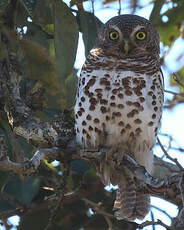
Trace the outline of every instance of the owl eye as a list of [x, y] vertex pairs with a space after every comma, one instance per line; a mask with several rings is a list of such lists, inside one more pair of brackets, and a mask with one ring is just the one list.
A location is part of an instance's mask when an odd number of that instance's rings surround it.
[[109, 33], [109, 38], [112, 40], [117, 40], [119, 37], [119, 33], [115, 31]]
[[144, 32], [139, 32], [136, 34], [136, 38], [139, 40], [144, 40], [146, 37], [146, 33]]

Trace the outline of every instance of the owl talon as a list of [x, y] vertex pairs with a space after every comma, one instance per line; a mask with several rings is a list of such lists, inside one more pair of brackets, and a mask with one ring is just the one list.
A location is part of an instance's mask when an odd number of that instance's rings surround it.
[[116, 149], [112, 148], [110, 150], [106, 152], [105, 159], [106, 162], [113, 160], [114, 152], [115, 154], [115, 150]]

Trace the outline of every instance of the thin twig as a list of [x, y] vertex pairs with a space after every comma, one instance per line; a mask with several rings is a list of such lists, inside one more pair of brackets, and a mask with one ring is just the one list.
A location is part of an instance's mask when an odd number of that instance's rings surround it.
[[153, 208], [161, 212], [165, 215], [171, 220], [172, 220], [172, 218], [166, 211], [162, 209], [157, 207], [158, 206], [151, 205], [151, 208]]
[[92, 13], [94, 16], [94, 0], [91, 0], [92, 9]]
[[176, 73], [171, 74], [173, 75], [173, 77], [174, 81], [180, 85], [180, 86], [184, 87], [184, 85], [178, 77]]
[[121, 15], [121, 0], [119, 0], [119, 6], [118, 15]]
[[109, 230], [113, 230], [113, 225], [110, 218], [104, 215], [104, 219], [105, 219], [107, 223], [109, 228], [107, 229]]
[[108, 225], [108, 230], [113, 230], [113, 225], [111, 221], [111, 219], [115, 219], [115, 217], [113, 215], [106, 212], [101, 209], [101, 203], [100, 205], [95, 203], [95, 202], [89, 200], [85, 198], [82, 199], [82, 200], [93, 208], [94, 212], [100, 214], [104, 216], [104, 218], [106, 221]]
[[[152, 211], [151, 212], [151, 221], [155, 222], [154, 217], [154, 215]], [[155, 225], [152, 225], [152, 230], [155, 230]]]
[[164, 90], [164, 92], [172, 94], [176, 96], [179, 96], [184, 97], [184, 94], [182, 93], [178, 93], [168, 90]]
[[152, 225], [159, 225], [164, 227], [168, 230], [172, 230], [171, 229], [168, 225], [164, 224], [161, 220], [158, 219], [157, 221], [146, 221], [141, 224], [136, 224], [136, 227], [140, 229], [144, 229], [142, 228]]
[[171, 147], [171, 149], [176, 150], [182, 152], [184, 152], [184, 149], [180, 147], [176, 148], [178, 147]]
[[181, 191], [182, 202], [183, 208], [184, 206], [184, 173], [182, 173], [182, 177], [180, 178], [179, 185], [180, 193]]
[[173, 136], [169, 136], [169, 141], [168, 146], [166, 152], [168, 152], [172, 145], [173, 138], [171, 137]]
[[66, 191], [67, 177], [68, 179], [69, 173], [69, 168], [67, 164], [67, 167], [64, 169], [63, 174], [62, 182], [60, 181], [59, 180], [59, 184], [56, 185], [56, 189], [55, 200], [52, 200], [52, 202], [50, 206], [50, 214], [49, 221], [45, 229], [43, 230], [49, 230], [53, 229], [53, 225], [55, 224], [57, 218], [57, 214], [58, 214], [63, 204], [64, 199], [64, 195]]
[[172, 158], [167, 152], [159, 139], [160, 138], [157, 138], [158, 142], [158, 143], [160, 146], [165, 155], [168, 159], [172, 161], [177, 165], [180, 170], [183, 170], [183, 168], [181, 164], [180, 164], [176, 158]]
[[94, 208], [92, 209], [94, 209], [96, 213], [101, 214], [104, 216], [106, 216], [110, 218], [115, 219], [115, 217], [113, 215], [106, 212], [100, 209], [100, 206], [94, 202], [89, 200], [86, 198], [82, 198], [83, 201], [92, 207]]
[[[67, 158], [68, 161], [77, 159], [81, 159], [79, 155], [75, 154], [72, 153], [75, 153], [77, 150], [77, 148], [67, 148], [67, 149], [63, 151], [60, 149], [56, 147], [52, 147], [54, 148], [50, 148], [40, 149], [36, 151], [36, 152], [30, 160], [23, 162], [14, 162], [12, 161], [6, 156], [0, 158], [0, 170], [3, 171], [10, 171], [14, 173], [28, 175], [33, 173], [37, 170], [41, 163], [43, 159], [47, 159], [50, 162], [54, 160], [58, 160], [62, 162], [63, 161]], [[69, 149], [69, 153], [68, 151]]]

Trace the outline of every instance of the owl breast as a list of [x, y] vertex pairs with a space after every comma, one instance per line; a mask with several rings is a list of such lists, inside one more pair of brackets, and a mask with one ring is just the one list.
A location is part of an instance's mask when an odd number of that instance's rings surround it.
[[108, 69], [108, 64], [107, 67], [91, 69], [86, 66], [83, 67], [79, 82], [79, 88], [75, 108], [77, 141], [85, 148], [91, 147], [93, 148], [108, 147], [112, 147], [116, 148], [123, 153], [129, 152], [138, 162], [146, 167], [148, 171], [151, 171], [152, 165], [152, 149], [155, 143], [156, 137], [160, 123], [163, 99], [162, 82], [162, 74], [159, 70], [153, 74], [134, 71], [132, 70], [123, 70], [117, 67], [117, 65]]

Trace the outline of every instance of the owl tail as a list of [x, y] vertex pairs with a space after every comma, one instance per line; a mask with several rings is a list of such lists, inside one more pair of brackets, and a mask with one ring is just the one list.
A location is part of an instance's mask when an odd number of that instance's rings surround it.
[[142, 219], [143, 219], [148, 212], [149, 212], [150, 204], [150, 197], [148, 194], [144, 194], [140, 192], [136, 191], [136, 189], [134, 181], [132, 178], [127, 178], [126, 185], [124, 184], [118, 184], [119, 188], [117, 192], [116, 200], [114, 204], [114, 210], [118, 210], [115, 213], [116, 218], [120, 220], [125, 219], [129, 221], [133, 221], [135, 218]]

